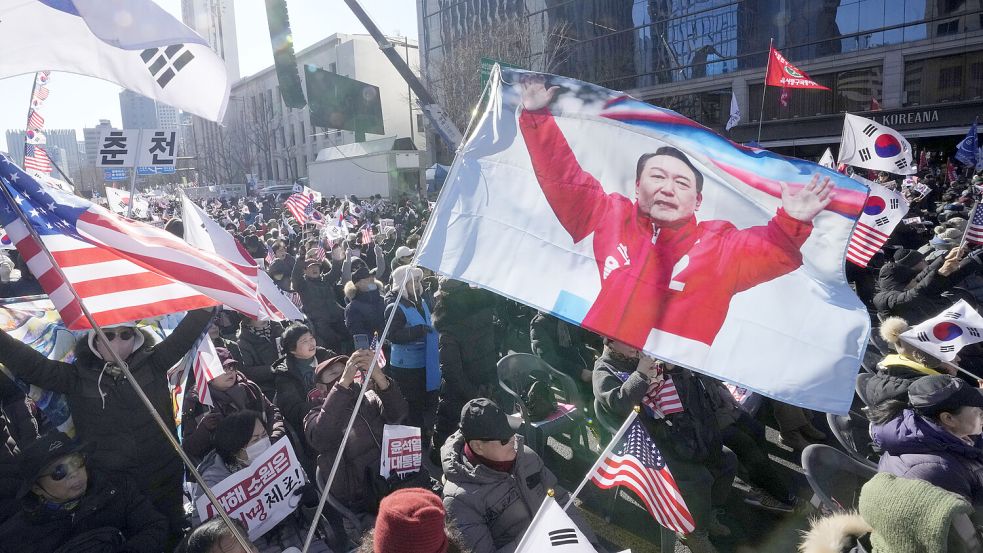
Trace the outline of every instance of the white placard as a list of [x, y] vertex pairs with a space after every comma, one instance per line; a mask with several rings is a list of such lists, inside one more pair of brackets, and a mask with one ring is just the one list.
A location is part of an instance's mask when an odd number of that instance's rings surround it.
[[137, 164], [141, 167], [175, 167], [177, 156], [176, 146], [177, 142], [177, 131], [164, 129], [143, 129], [140, 134]]
[[383, 428], [382, 451], [380, 466], [380, 475], [387, 480], [392, 472], [402, 475], [417, 472], [422, 468], [422, 441], [420, 428], [402, 425], [387, 425]]
[[[246, 528], [250, 540], [255, 540], [274, 527], [297, 508], [302, 497], [293, 493], [306, 483], [306, 475], [288, 439], [284, 437], [279, 440], [249, 466], [233, 474], [212, 488], [213, 493], [231, 518], [240, 520]], [[204, 521], [212, 518], [218, 514], [204, 494], [195, 502], [200, 518]]]
[[102, 168], [134, 167], [137, 157], [137, 151], [140, 134], [140, 129], [127, 129], [125, 130], [104, 130], [100, 135], [96, 159], [96, 166]]

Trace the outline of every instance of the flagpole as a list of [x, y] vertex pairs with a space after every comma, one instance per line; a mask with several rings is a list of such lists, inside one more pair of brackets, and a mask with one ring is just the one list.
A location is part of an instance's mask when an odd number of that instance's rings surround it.
[[[346, 445], [355, 421], [359, 414], [359, 410], [371, 380], [373, 372], [377, 367], [377, 361], [392, 324], [397, 309], [393, 309], [386, 323], [369, 367], [365, 374], [360, 390], [346, 428], [336, 454], [330, 471], [325, 481], [318, 506], [312, 518], [312, 522], [301, 553], [308, 553], [317, 526], [317, 522], [321, 516], [334, 479], [340, 466], [340, 463], [345, 451]], [[406, 271], [395, 300], [395, 305], [399, 305], [404, 293], [406, 283], [410, 275], [410, 271]], [[416, 267], [416, 258], [414, 257], [411, 267]]]
[[763, 118], [763, 111], [765, 103], [765, 98], [768, 84], [767, 83], [768, 75], [770, 68], [770, 63], [772, 58], [771, 54], [773, 49], [773, 38], [770, 38], [769, 44], [768, 59], [766, 65], [766, 70], [764, 76], [762, 94], [760, 111], [759, 112], [759, 122], [757, 138], [758, 143], [760, 146]]
[[[30, 117], [33, 106], [34, 93], [36, 92], [39, 72], [36, 72], [29, 101], [29, 108], [27, 113], [25, 129], [25, 142], [22, 154], [22, 160], [27, 154], [27, 147], [28, 145], [26, 132], [30, 130]], [[42, 132], [40, 129], [38, 132]]]
[[55, 168], [58, 172], [65, 180], [69, 184], [75, 189], [76, 187], [72, 181], [64, 171], [60, 167], [54, 160], [49, 157], [49, 161]]
[[28, 220], [6, 185], [0, 182], [3, 194], [40, 248], [45, 254], [52, 267], [66, 285], [92, 328], [109, 351], [113, 360], [130, 383], [140, 400], [149, 411], [153, 419], [184, 463], [230, 530], [245, 550], [250, 550], [249, 543], [240, 533], [233, 524], [227, 513], [203, 479], [195, 466], [188, 457], [130, 371], [128, 366], [113, 348], [109, 346], [110, 342], [92, 315], [75, 288], [66, 277], [63, 271], [37, 232], [32, 223]]
[[590, 480], [599, 467], [607, 458], [629, 427], [635, 420], [638, 416], [640, 412], [640, 408], [635, 406], [632, 411], [595, 462], [584, 478], [577, 487], [571, 494], [563, 509], [565, 511], [572, 505], [574, 500]]

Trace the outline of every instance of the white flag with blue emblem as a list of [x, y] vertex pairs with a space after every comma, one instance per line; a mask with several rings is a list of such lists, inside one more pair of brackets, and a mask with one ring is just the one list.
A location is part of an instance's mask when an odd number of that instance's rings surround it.
[[214, 121], [222, 121], [227, 105], [230, 86], [224, 62], [208, 45], [207, 41], [150, 0], [0, 0], [0, 19], [4, 32], [0, 58], [0, 78], [46, 70], [71, 72], [103, 79], [180, 109]]
[[959, 300], [950, 308], [938, 315], [913, 327], [899, 336], [903, 341], [939, 359], [946, 361], [953, 361], [960, 350], [968, 345], [983, 341], [983, 318], [964, 300]]

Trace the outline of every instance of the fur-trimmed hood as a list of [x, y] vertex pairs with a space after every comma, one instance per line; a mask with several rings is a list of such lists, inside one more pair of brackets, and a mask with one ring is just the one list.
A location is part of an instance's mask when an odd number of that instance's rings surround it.
[[856, 546], [857, 538], [872, 531], [871, 526], [856, 512], [836, 514], [812, 520], [810, 529], [804, 534], [803, 539], [799, 546], [799, 553], [844, 553], [857, 551]]

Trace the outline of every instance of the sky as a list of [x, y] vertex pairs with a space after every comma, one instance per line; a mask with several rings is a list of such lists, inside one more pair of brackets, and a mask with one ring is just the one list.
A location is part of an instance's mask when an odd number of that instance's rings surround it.
[[[77, 140], [83, 140], [82, 128], [95, 126], [100, 119], [109, 119], [114, 126], [120, 127], [119, 86], [98, 79], [66, 73], [53, 72], [49, 84], [50, 94], [41, 111], [48, 129], [76, 128]], [[286, 0], [296, 52], [334, 33], [365, 33], [364, 28], [342, 0]], [[264, 0], [234, 0], [241, 76], [251, 75], [274, 64], [267, 25]], [[33, 79], [33, 74], [0, 79], [0, 151], [7, 151], [5, 130], [25, 128]], [[416, 2], [411, 0], [361, 0], [361, 4], [384, 34], [417, 37]], [[177, 18], [181, 19], [181, 0], [153, 0]]]

